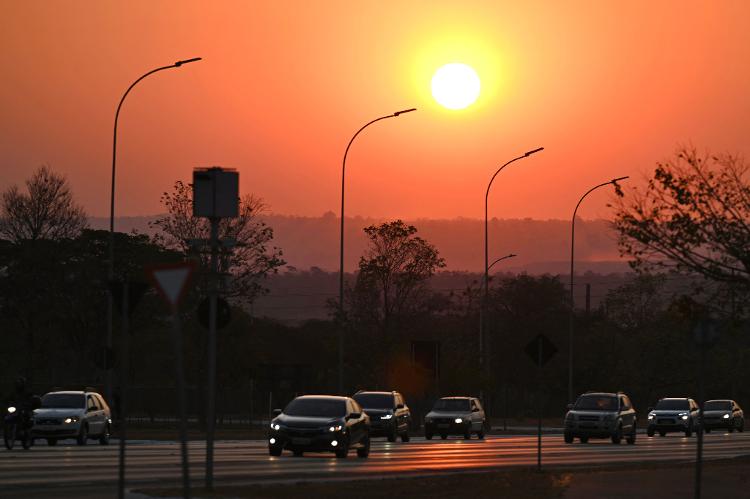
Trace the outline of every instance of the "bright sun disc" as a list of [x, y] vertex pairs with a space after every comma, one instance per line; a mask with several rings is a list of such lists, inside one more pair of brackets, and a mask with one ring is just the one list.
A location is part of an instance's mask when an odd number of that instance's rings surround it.
[[479, 95], [480, 91], [480, 80], [478, 75], [470, 66], [460, 63], [451, 63], [443, 66], [436, 71], [431, 82], [432, 95], [438, 103], [447, 108], [456, 110], [465, 108], [475, 102]]

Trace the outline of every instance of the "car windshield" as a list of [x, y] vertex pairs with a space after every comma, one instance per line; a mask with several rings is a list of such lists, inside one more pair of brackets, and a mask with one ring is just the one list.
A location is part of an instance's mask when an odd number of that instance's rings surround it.
[[470, 411], [470, 401], [467, 399], [440, 399], [434, 404], [433, 409], [435, 411], [453, 412], [454, 411]]
[[683, 399], [661, 399], [655, 407], [655, 410], [689, 410], [689, 404], [687, 400]]
[[346, 404], [344, 400], [316, 398], [297, 398], [290, 402], [283, 411], [285, 415], [294, 416], [321, 417], [342, 417], [346, 415]]
[[617, 397], [606, 395], [585, 395], [579, 397], [573, 409], [580, 410], [605, 411], [617, 411], [618, 406], [617, 401]]
[[704, 406], [703, 411], [728, 411], [732, 410], [732, 403], [729, 401], [707, 401]]
[[47, 394], [42, 397], [41, 408], [52, 408], [81, 409], [85, 406], [84, 401], [84, 394], [73, 394], [51, 393], [52, 394]]
[[391, 394], [361, 393], [354, 396], [353, 398], [365, 409], [394, 409], [394, 396]]

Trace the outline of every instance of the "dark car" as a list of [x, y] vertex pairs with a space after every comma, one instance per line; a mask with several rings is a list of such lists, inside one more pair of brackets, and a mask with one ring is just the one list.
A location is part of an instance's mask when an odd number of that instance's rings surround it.
[[684, 432], [686, 437], [690, 437], [695, 429], [696, 431], [700, 423], [699, 408], [697, 403], [692, 398], [663, 398], [658, 401], [655, 407], [649, 409], [648, 420], [647, 435], [652, 438], [657, 431], [662, 437], [671, 432]]
[[483, 439], [488, 427], [488, 423], [480, 401], [472, 397], [445, 397], [436, 401], [432, 409], [425, 417], [424, 423], [425, 427], [425, 438], [429, 440], [437, 433], [442, 439], [446, 439], [448, 435], [461, 435], [466, 439], [470, 439], [472, 433], [476, 433], [479, 439]]
[[613, 444], [619, 444], [624, 437], [628, 444], [635, 444], [637, 419], [636, 412], [628, 396], [623, 393], [591, 392], [579, 396], [575, 404], [569, 404], [564, 423], [564, 441], [569, 444], [573, 442], [574, 438], [579, 438], [582, 443], [586, 443], [589, 438], [610, 438]]
[[735, 429], [740, 432], [744, 431], [744, 414], [741, 408], [734, 400], [710, 400], [705, 402], [703, 408], [703, 419], [704, 429], [707, 434], [713, 429], [725, 429], [732, 433]]
[[280, 456], [284, 449], [291, 450], [295, 456], [301, 456], [305, 451], [326, 452], [334, 452], [338, 458], [346, 458], [350, 449], [355, 448], [359, 457], [364, 458], [368, 457], [370, 449], [370, 419], [357, 402], [348, 397], [317, 395], [308, 395], [295, 398], [282, 410], [275, 410], [276, 417], [271, 421], [268, 441], [269, 445], [269, 455]]
[[389, 442], [395, 442], [397, 435], [401, 437], [402, 442], [409, 442], [409, 428], [411, 424], [411, 416], [410, 409], [406, 404], [402, 395], [398, 392], [359, 391], [353, 397], [370, 417], [370, 436], [386, 436]]

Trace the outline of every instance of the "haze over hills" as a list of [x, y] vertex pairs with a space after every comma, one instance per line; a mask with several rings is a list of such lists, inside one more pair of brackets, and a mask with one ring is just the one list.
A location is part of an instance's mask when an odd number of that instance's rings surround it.
[[[569, 272], [570, 246], [570, 220], [492, 219], [488, 223], [490, 261], [513, 252], [518, 257], [499, 263], [493, 270], [500, 272], [527, 272], [532, 274]], [[274, 245], [281, 248], [288, 266], [300, 270], [315, 268], [336, 272], [339, 267], [339, 220], [334, 213], [329, 212], [320, 217], [309, 217], [267, 214], [262, 217], [274, 231]], [[418, 229], [418, 235], [435, 245], [446, 262], [446, 270], [477, 272], [482, 271], [484, 255], [483, 220], [459, 218], [455, 219], [432, 219], [404, 220]], [[620, 257], [616, 242], [616, 234], [605, 220], [580, 220], [576, 221], [576, 272], [590, 271], [604, 274], [629, 271], [626, 260]], [[380, 218], [352, 217], [345, 220], [345, 267], [348, 272], [353, 271], [366, 246], [364, 227], [386, 221]], [[148, 224], [157, 216], [116, 218], [115, 230], [127, 232], [153, 233]], [[108, 218], [90, 218], [92, 229], [108, 229]]]

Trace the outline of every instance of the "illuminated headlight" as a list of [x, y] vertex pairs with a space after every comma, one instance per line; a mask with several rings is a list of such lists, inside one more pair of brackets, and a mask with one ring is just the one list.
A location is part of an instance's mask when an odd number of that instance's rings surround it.
[[12, 414], [12, 413], [16, 412], [16, 408], [11, 406], [7, 408], [7, 412]]
[[379, 418], [382, 420], [388, 420], [392, 418], [394, 416], [391, 414], [386, 414], [382, 416]]
[[723, 417], [723, 419], [729, 419], [730, 417], [730, 415], [728, 414], [724, 414]]
[[276, 439], [274, 438], [270, 438], [269, 441], [270, 445], [271, 443], [272, 445], [276, 443]]
[[647, 417], [648, 417], [648, 420], [650, 420], [654, 419], [654, 415], [653, 413], [649, 413]]
[[64, 423], [66, 424], [70, 424], [75, 423], [79, 421], [79, 418], [77, 417], [69, 417], [64, 419]]
[[329, 427], [329, 432], [334, 432], [341, 431], [343, 427], [342, 425], [337, 425]]
[[684, 420], [688, 420], [689, 418], [690, 417], [686, 414], [682, 414], [684, 415], [680, 415], [681, 419]]
[[335, 447], [339, 444], [338, 443], [336, 440], [332, 440], [331, 443], [332, 446]]
[[463, 419], [461, 418], [457, 418], [453, 421], [457, 424], [461, 424], [463, 421]]
[[271, 423], [270, 427], [272, 428], [270, 429], [277, 430], [277, 432], [280, 428], [280, 425], [277, 423]]

